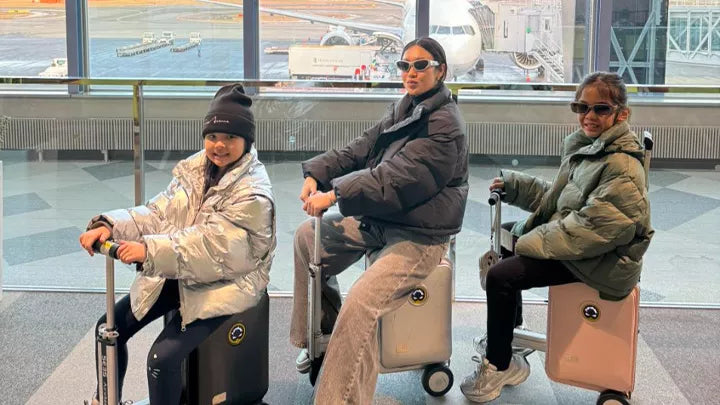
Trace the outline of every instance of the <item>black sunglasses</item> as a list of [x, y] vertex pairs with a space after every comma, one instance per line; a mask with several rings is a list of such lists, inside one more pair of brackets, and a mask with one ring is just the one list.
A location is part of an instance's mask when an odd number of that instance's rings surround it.
[[438, 66], [441, 64], [437, 61], [433, 60], [420, 59], [420, 60], [411, 61], [399, 60], [396, 62], [396, 66], [403, 71], [409, 71], [411, 66], [418, 72], [426, 70], [429, 66]]
[[605, 116], [614, 113], [618, 107], [607, 104], [601, 103], [591, 105], [581, 102], [573, 102], [569, 104], [571, 109], [574, 113], [583, 114], [587, 114], [591, 109], [597, 116]]

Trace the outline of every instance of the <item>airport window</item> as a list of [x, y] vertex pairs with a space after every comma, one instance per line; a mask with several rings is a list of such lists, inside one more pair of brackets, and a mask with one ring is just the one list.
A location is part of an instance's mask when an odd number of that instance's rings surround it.
[[[403, 2], [391, 3], [366, 0], [333, 2], [314, 0], [295, 2], [272, 0], [260, 0], [260, 79], [362, 80], [400, 80], [393, 63], [399, 59], [405, 38], [410, 31], [414, 34], [414, 18], [407, 18]], [[412, 22], [413, 26], [406, 26], [405, 21]]]
[[33, 1], [19, 2], [0, 2], [0, 76], [24, 76], [63, 77], [67, 76], [65, 9], [64, 2], [59, 0], [42, 0], [38, 2]]
[[150, 77], [173, 78], [243, 78], [243, 39], [241, 1], [236, 2], [238, 6], [213, 4], [188, 0], [175, 0], [159, 3], [152, 0], [141, 0], [130, 2], [89, 1], [89, 72], [92, 77], [122, 77], [137, 78]]
[[[562, 21], [562, 11], [564, 7], [576, 8], [575, 1], [541, 0], [523, 2], [524, 6], [518, 6], [518, 2], [470, 2], [463, 0], [430, 0], [430, 24], [439, 28], [432, 31], [431, 36], [436, 34], [448, 54], [449, 68], [448, 79], [466, 82], [572, 82], [571, 66], [564, 63], [564, 52], [582, 53], [582, 43], [583, 35], [568, 35], [568, 43], [563, 46], [563, 26], [574, 26], [574, 21]], [[454, 36], [442, 36], [451, 32]]]
[[720, 1], [715, 0], [703, 1], [671, 0], [667, 2], [645, 1], [634, 2], [615, 0], [612, 2], [613, 14], [610, 32], [611, 37], [607, 43], [610, 48], [610, 69], [622, 74], [627, 83], [646, 84], [667, 84], [710, 85], [720, 83], [720, 77], [717, 73], [717, 64], [720, 59]]

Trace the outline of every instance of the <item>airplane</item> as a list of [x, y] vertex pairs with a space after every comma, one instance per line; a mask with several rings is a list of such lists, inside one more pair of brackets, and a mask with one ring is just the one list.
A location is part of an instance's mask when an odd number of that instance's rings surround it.
[[[476, 19], [471, 12], [472, 6], [467, 0], [430, 1], [430, 37], [437, 40], [444, 48], [448, 64], [447, 78], [452, 79], [474, 71], [482, 65], [481, 55], [482, 49], [482, 33]], [[332, 26], [331, 30], [321, 38], [321, 45], [355, 45], [355, 39], [349, 34], [348, 30], [375, 36], [386, 43], [391, 42], [402, 49], [402, 45], [415, 38], [415, 0], [407, 0], [403, 3], [385, 0], [370, 0], [383, 4], [400, 7], [403, 11], [403, 27], [397, 27], [343, 20], [330, 17], [308, 14], [287, 10], [259, 7], [260, 12], [291, 17], [316, 23], [324, 23]], [[239, 8], [243, 5], [217, 0], [197, 0], [207, 3]]]

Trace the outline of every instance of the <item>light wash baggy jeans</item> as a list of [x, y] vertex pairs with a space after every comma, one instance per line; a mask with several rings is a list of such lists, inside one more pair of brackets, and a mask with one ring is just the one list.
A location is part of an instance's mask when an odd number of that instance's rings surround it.
[[[339, 313], [325, 357], [315, 394], [315, 405], [372, 404], [378, 373], [378, 321], [383, 315], [400, 307], [405, 301], [409, 292], [435, 269], [445, 254], [448, 246], [449, 236], [434, 237], [416, 234], [410, 231], [364, 224], [352, 217], [344, 217], [338, 213], [323, 216], [321, 257], [323, 274], [330, 278], [324, 283], [322, 296], [323, 314], [322, 330], [328, 332], [332, 327], [334, 314], [340, 307], [340, 293], [334, 276], [341, 272], [368, 253], [372, 263], [351, 288]], [[291, 343], [300, 348], [307, 346], [307, 310], [308, 268], [314, 245], [314, 218], [301, 224], [295, 233], [294, 246], [294, 300], [290, 336]]]

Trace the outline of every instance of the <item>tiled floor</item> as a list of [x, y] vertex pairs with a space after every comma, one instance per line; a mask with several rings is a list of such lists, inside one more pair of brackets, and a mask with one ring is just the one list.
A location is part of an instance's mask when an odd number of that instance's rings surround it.
[[[89, 399], [95, 385], [93, 350], [94, 345], [93, 326], [105, 307], [103, 294], [41, 293], [8, 292], [0, 302], [0, 397], [0, 403], [10, 405], [80, 404], [83, 399]], [[656, 308], [641, 308], [633, 404], [639, 405], [681, 404], [716, 405], [720, 390], [717, 381], [720, 352], [717, 343], [720, 318], [720, 311]], [[454, 375], [454, 386], [445, 396], [436, 398], [426, 394], [421, 385], [420, 370], [379, 375], [374, 405], [412, 405], [471, 404], [463, 396], [459, 388], [462, 379], [474, 370], [472, 339], [485, 329], [486, 305], [478, 303], [453, 303], [453, 350], [450, 367]], [[294, 361], [298, 351], [287, 342], [291, 298], [271, 298], [270, 304], [269, 371], [269, 388], [264, 400], [271, 405], [303, 405], [311, 403], [312, 388], [306, 376], [295, 372]], [[533, 353], [528, 358], [532, 371], [527, 381], [520, 385], [503, 389], [501, 397], [491, 404], [571, 405], [596, 403], [596, 392], [550, 381], [544, 371], [545, 357], [544, 353]], [[138, 400], [147, 397], [146, 354], [162, 326], [159, 320], [137, 333], [129, 343], [129, 366], [124, 387], [124, 399]], [[527, 305], [524, 312], [526, 325], [534, 331], [545, 331], [545, 305]]]
[[[3, 171], [3, 284], [7, 286], [26, 286], [104, 288], [104, 260], [91, 258], [78, 247], [77, 239], [91, 217], [106, 210], [131, 206], [134, 200], [132, 163], [127, 161], [30, 161], [2, 151]], [[646, 256], [641, 288], [643, 300], [653, 302], [707, 302], [720, 304], [720, 295], [716, 292], [720, 286], [720, 171], [704, 170], [657, 170], [650, 173], [651, 188], [652, 220], [656, 235]], [[486, 201], [488, 183], [499, 169], [491, 165], [472, 165], [470, 181], [471, 188], [462, 231], [457, 237], [456, 295], [482, 297], [483, 293], [479, 286], [477, 259], [489, 246], [490, 211]], [[265, 162], [273, 184], [277, 207], [278, 250], [271, 274], [271, 290], [292, 290], [291, 249], [294, 230], [306, 217], [301, 209], [298, 194], [302, 179], [298, 161]], [[175, 161], [146, 161], [146, 199], [156, 194], [168, 184]], [[120, 265], [117, 274], [117, 288], [128, 288], [134, 275], [130, 267]], [[359, 263], [340, 276], [340, 284], [347, 289], [363, 269]], [[520, 168], [530, 173], [550, 179], [556, 170], [552, 166]], [[504, 207], [503, 220], [522, 219], [526, 214], [513, 207]], [[528, 298], [545, 298], [546, 290], [539, 289], [528, 292]]]

